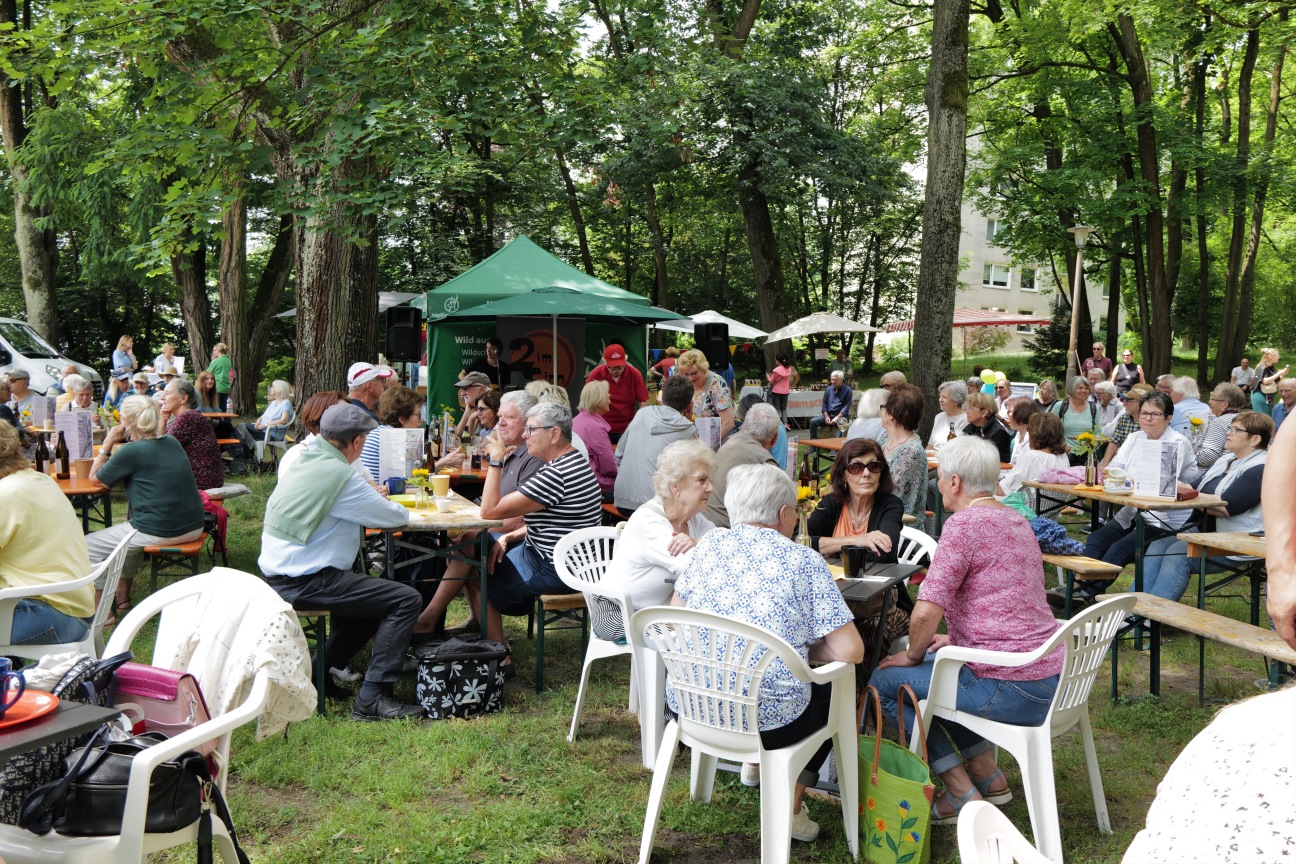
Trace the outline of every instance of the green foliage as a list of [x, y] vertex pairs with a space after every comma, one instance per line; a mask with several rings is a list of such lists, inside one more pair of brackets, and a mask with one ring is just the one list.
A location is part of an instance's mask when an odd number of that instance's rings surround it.
[[1067, 363], [1066, 353], [1069, 345], [1070, 333], [1070, 309], [1059, 302], [1053, 304], [1051, 323], [1037, 328], [1035, 333], [1030, 339], [1024, 340], [1026, 346], [1031, 352], [1028, 362], [1029, 369], [1037, 377], [1058, 380], [1064, 375]]

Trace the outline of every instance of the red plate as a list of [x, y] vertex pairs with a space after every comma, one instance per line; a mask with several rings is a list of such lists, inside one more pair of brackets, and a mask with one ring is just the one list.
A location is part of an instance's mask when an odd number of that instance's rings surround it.
[[59, 704], [59, 698], [49, 693], [42, 691], [29, 690], [24, 692], [15, 704], [8, 709], [0, 720], [0, 731], [43, 716], [53, 711]]

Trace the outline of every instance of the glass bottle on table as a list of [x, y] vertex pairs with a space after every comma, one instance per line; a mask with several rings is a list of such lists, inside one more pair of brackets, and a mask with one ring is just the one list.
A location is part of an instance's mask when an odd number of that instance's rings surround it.
[[44, 435], [38, 432], [36, 434], [37, 441], [34, 454], [35, 458], [35, 470], [39, 473], [43, 474], [48, 472], [51, 459], [49, 451], [47, 447]]
[[58, 432], [58, 441], [55, 449], [56, 471], [56, 475], [58, 479], [67, 480], [71, 478], [70, 465], [70, 456], [69, 449], [65, 440], [65, 434], [62, 432]]

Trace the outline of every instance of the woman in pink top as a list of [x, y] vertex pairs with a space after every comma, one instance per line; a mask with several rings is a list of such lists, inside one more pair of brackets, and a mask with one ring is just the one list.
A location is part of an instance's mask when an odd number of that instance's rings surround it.
[[[999, 455], [993, 444], [973, 437], [962, 435], [942, 448], [938, 484], [945, 506], [955, 513], [945, 521], [939, 544], [912, 613], [908, 650], [885, 657], [869, 682], [880, 691], [884, 711], [894, 716], [900, 685], [909, 684], [921, 699], [927, 696], [936, 652], [945, 645], [1024, 653], [1032, 651], [1053, 636], [1058, 626], [1046, 598], [1040, 549], [1028, 521], [993, 498], [999, 472]], [[1042, 723], [1052, 702], [1064, 660], [1062, 648], [1031, 664], [1013, 669], [971, 662], [960, 670], [958, 709], [997, 721], [1026, 726]], [[992, 744], [959, 725], [936, 719], [929, 742], [931, 770], [942, 778], [947, 790], [933, 805], [932, 824], [954, 824], [959, 810], [969, 801], [984, 799], [1000, 806], [1013, 798], [1006, 780], [998, 769]], [[949, 635], [935, 633], [943, 617]]]
[[602, 490], [604, 501], [611, 501], [618, 468], [610, 438], [610, 426], [603, 416], [610, 408], [610, 389], [607, 381], [593, 380], [585, 385], [581, 393], [578, 413], [573, 417], [572, 424], [573, 431], [585, 444], [588, 450], [590, 465]]
[[781, 421], [786, 425], [788, 421], [786, 412], [789, 394], [791, 387], [792, 370], [790, 362], [786, 354], [777, 354], [775, 369], [767, 374], [767, 379], [770, 384], [770, 402], [779, 412]]

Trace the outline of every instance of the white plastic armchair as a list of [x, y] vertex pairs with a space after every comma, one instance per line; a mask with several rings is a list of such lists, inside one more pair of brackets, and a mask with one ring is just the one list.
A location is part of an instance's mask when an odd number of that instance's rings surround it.
[[[136, 532], [131, 530], [122, 540], [112, 553], [86, 576], [60, 583], [6, 588], [0, 591], [0, 656], [16, 656], [38, 660], [45, 655], [75, 651], [93, 655], [98, 658], [103, 656], [103, 623], [112, 609], [116, 588], [122, 572], [128, 543]], [[32, 597], [61, 594], [88, 587], [105, 574], [106, 579], [101, 598], [86, 635], [81, 640], [65, 643], [45, 643], [13, 644], [11, 639], [13, 614], [18, 601]]]
[[[602, 580], [612, 560], [616, 541], [620, 533], [620, 528], [592, 527], [574, 531], [561, 538], [555, 546], [553, 560], [556, 574], [567, 587], [583, 594], [592, 625], [594, 615], [598, 605], [592, 598], [596, 596], [606, 598], [616, 604], [625, 627], [632, 612], [622, 590]], [[567, 740], [573, 743], [578, 729], [591, 666], [596, 660], [627, 654], [631, 655], [631, 676], [629, 694], [629, 709], [635, 712], [639, 703], [636, 670], [632, 649], [628, 642], [616, 642], [599, 637], [591, 625], [572, 721]]]
[[1035, 849], [1006, 816], [995, 806], [985, 801], [973, 801], [964, 806], [960, 812], [957, 825], [960, 864], [1048, 864], [1048, 859]]
[[[55, 831], [41, 837], [11, 825], [0, 825], [0, 857], [9, 864], [143, 864], [151, 853], [197, 841], [197, 823], [173, 833], [144, 833], [151, 774], [158, 765], [215, 737], [219, 741], [214, 752], [220, 769], [215, 781], [224, 791], [231, 731], [258, 717], [270, 694], [270, 673], [264, 668], [256, 673], [246, 698], [235, 707], [198, 726], [143, 751], [132, 762], [121, 835], [97, 837], [62, 836]], [[167, 607], [212, 592], [268, 592], [269, 598], [278, 596], [256, 576], [224, 569], [218, 574], [202, 574], [170, 585], [142, 600], [119, 624], [106, 649], [114, 654], [127, 650], [143, 625], [160, 612], [165, 619]], [[227, 864], [235, 864], [237, 859], [222, 820], [212, 818], [214, 844]], [[217, 692], [220, 681], [199, 681], [207, 694]]]
[[[1062, 854], [1052, 754], [1052, 739], [1079, 725], [1099, 830], [1112, 834], [1088, 713], [1088, 700], [1096, 676], [1113, 639], [1134, 608], [1136, 598], [1127, 594], [1104, 600], [1060, 625], [1054, 636], [1030, 653], [988, 651], [956, 646], [943, 647], [935, 656], [928, 698], [920, 702], [921, 720], [928, 734], [936, 717], [962, 726], [1012, 753], [1019, 763], [1036, 847], [1049, 861], [1062, 862]], [[1004, 667], [1020, 667], [1045, 657], [1060, 646], [1065, 650], [1064, 665], [1048, 716], [1039, 726], [1021, 726], [992, 721], [957, 709], [959, 671], [965, 663], [973, 662]]]
[[902, 526], [897, 553], [898, 560], [902, 563], [930, 565], [937, 548], [937, 541], [926, 533], [910, 526]]
[[[681, 741], [692, 749], [690, 797], [708, 803], [712, 797], [718, 759], [761, 764], [761, 859], [764, 864], [789, 860], [792, 803], [797, 774], [825, 739], [831, 739], [837, 764], [843, 821], [853, 859], [859, 859], [857, 734], [855, 724], [855, 665], [836, 661], [812, 670], [792, 646], [769, 630], [703, 611], [664, 606], [642, 609], [632, 617], [628, 632], [635, 647], [656, 652], [663, 661], [679, 707], [678, 718], [668, 723], [657, 755], [640, 848], [639, 864], [648, 864], [677, 746]], [[780, 659], [800, 682], [832, 684], [828, 723], [796, 744], [775, 750], [765, 750], [759, 734], [758, 715], [760, 684], [772, 661]]]

